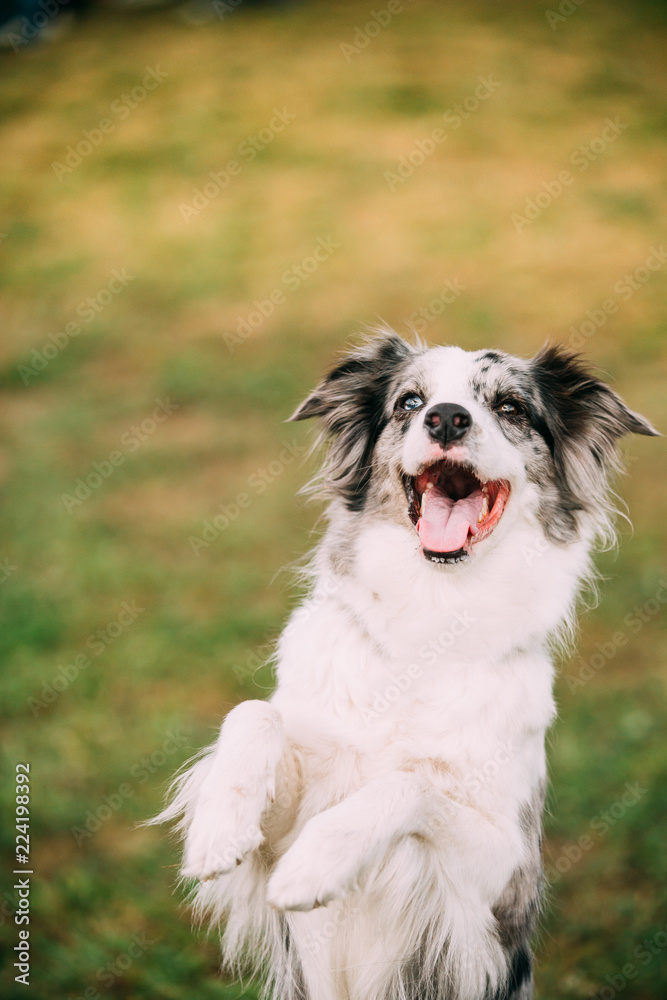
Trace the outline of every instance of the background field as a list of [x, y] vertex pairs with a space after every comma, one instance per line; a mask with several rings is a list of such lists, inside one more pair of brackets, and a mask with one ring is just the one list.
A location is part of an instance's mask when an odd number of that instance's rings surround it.
[[[424, 336], [433, 342], [533, 353], [546, 337], [579, 343], [632, 404], [667, 429], [663, 312], [667, 262], [646, 271], [645, 262], [664, 237], [666, 84], [663, 6], [586, 2], [550, 25], [547, 4], [438, 3], [414, 0], [361, 49], [343, 51], [371, 16], [372, 6], [334, 3], [244, 10], [193, 28], [172, 12], [95, 11], [76, 31], [55, 44], [5, 53], [0, 65], [3, 337], [0, 346], [0, 471], [3, 499], [0, 579], [4, 801], [11, 821], [14, 765], [24, 759], [32, 764], [32, 985], [17, 986], [7, 966], [3, 998], [254, 998], [254, 991], [218, 978], [216, 940], [194, 935], [173, 888], [177, 853], [160, 832], [132, 826], [156, 810], [172, 772], [211, 737], [229, 706], [270, 689], [270, 671], [256, 667], [296, 597], [284, 567], [308, 548], [318, 512], [293, 499], [308, 470], [284, 448], [307, 443], [308, 428], [282, 423], [328, 362], [361, 325], [382, 318], [403, 332], [412, 313], [425, 309]], [[557, 688], [561, 714], [550, 738], [551, 789], [545, 853], [552, 886], [538, 950], [538, 996], [545, 1000], [621, 995], [626, 1000], [657, 1000], [667, 994], [665, 803], [665, 564], [667, 465], [663, 440], [628, 441], [631, 474], [619, 486], [632, 514], [634, 536], [625, 528], [619, 554], [600, 559], [608, 580], [600, 607], [583, 618], [578, 657], [564, 664]], [[386, 179], [436, 128], [447, 135], [405, 180]], [[195, 214], [181, 210], [234, 158], [241, 170]], [[456, 127], [442, 116], [473, 94], [481, 76], [494, 82], [493, 92]], [[113, 126], [70, 171], [54, 167], [107, 117]], [[295, 117], [249, 158], [240, 145], [268, 128], [277, 108]], [[9, 876], [0, 907], [8, 965], [16, 939]], [[205, 523], [225, 511], [230, 524], [199, 547]], [[527, 224], [513, 221], [541, 191], [539, 216]], [[573, 178], [550, 203], [545, 191], [565, 169]], [[305, 262], [320, 239], [331, 249], [314, 271]], [[148, 67], [167, 76], [137, 101]], [[277, 290], [282, 294], [268, 317], [249, 316]], [[117, 295], [106, 294], [114, 268], [127, 276]], [[606, 118], [617, 122], [618, 135], [601, 147]], [[2, 836], [11, 872], [13, 831], [7, 822]], [[158, 399], [172, 408], [166, 420], [152, 422]], [[448, 281], [461, 292], [446, 306], [441, 295]], [[257, 326], [244, 340], [237, 335], [247, 317]]]

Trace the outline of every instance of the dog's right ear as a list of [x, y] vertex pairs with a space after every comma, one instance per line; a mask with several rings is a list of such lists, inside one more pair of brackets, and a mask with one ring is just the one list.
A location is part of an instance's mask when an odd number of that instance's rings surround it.
[[[339, 421], [343, 415], [342, 408], [347, 405], [367, 412], [370, 402], [378, 403], [399, 364], [414, 356], [415, 349], [395, 333], [387, 331], [374, 336], [353, 351], [332, 369], [289, 418], [290, 421], [298, 421], [315, 417], [325, 418], [327, 429], [334, 433], [342, 428]], [[339, 420], [332, 419], [339, 410]]]
[[369, 339], [337, 364], [288, 419], [295, 421], [318, 417], [322, 420], [323, 437], [331, 439], [331, 447], [323, 475], [325, 485], [343, 496], [350, 510], [362, 510], [371, 470], [373, 449], [387, 421], [387, 394], [402, 365], [413, 358], [418, 351], [395, 333], [384, 331]]

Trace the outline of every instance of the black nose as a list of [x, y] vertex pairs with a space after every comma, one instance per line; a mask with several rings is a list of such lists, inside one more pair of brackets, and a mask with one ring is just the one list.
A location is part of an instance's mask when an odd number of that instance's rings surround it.
[[444, 403], [431, 407], [427, 412], [424, 418], [424, 422], [430, 436], [444, 447], [452, 441], [460, 439], [466, 434], [472, 423], [472, 417], [468, 410], [458, 404]]

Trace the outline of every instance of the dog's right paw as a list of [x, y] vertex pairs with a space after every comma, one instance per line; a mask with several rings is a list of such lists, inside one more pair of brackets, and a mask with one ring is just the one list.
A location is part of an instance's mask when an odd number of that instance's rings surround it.
[[229, 873], [251, 852], [257, 849], [264, 839], [260, 826], [261, 816], [271, 799], [266, 789], [261, 793], [237, 787], [218, 790], [216, 797], [206, 797], [197, 806], [186, 835], [182, 875], [204, 881]]
[[280, 714], [268, 703], [248, 700], [231, 711], [222, 726], [218, 740], [210, 752], [179, 780], [177, 791], [172, 802], [162, 814], [160, 819], [169, 819], [182, 815], [181, 829], [185, 831], [182, 875], [204, 881], [229, 873], [251, 852], [257, 849], [263, 841], [262, 818], [275, 799], [276, 773], [284, 748], [284, 732]]

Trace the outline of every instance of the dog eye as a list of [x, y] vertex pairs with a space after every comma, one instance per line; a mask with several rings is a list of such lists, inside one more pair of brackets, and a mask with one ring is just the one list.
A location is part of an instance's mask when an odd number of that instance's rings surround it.
[[400, 399], [397, 404], [397, 409], [400, 409], [404, 411], [413, 411], [418, 409], [424, 405], [424, 400], [418, 395], [414, 393], [410, 393]]
[[513, 417], [522, 415], [525, 411], [522, 405], [517, 400], [506, 400], [496, 405], [495, 410], [505, 416]]

